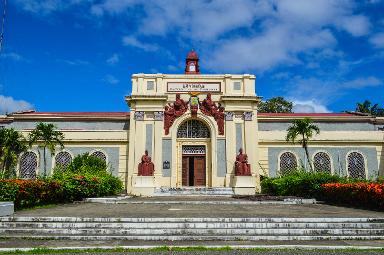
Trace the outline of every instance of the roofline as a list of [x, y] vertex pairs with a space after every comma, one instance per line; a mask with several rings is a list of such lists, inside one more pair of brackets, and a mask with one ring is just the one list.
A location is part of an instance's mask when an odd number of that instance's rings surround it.
[[7, 115], [15, 120], [28, 120], [32, 119], [43, 120], [47, 119], [64, 120], [80, 120], [78, 119], [85, 120], [124, 120], [129, 119], [130, 112], [27, 112], [23, 113], [14, 113]]

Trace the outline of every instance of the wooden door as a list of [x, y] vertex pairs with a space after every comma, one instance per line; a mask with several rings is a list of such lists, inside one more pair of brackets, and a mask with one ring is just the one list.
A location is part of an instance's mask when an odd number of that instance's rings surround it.
[[183, 156], [182, 159], [182, 186], [189, 186], [189, 162], [190, 158], [187, 156]]
[[205, 170], [205, 157], [203, 156], [198, 156], [194, 157], [194, 186], [205, 186], [206, 182]]

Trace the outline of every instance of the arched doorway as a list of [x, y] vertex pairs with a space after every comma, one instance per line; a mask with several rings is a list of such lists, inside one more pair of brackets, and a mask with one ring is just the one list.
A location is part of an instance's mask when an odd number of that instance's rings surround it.
[[181, 173], [181, 186], [206, 186], [207, 182], [207, 151], [210, 138], [210, 131], [208, 126], [203, 122], [199, 120], [195, 119], [189, 119], [180, 125], [177, 131], [177, 138], [180, 143], [181, 147], [182, 156]]

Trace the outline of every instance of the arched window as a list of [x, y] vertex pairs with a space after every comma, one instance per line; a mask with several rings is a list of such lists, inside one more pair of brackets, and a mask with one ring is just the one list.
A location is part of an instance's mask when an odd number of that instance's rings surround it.
[[324, 152], [319, 152], [314, 155], [313, 166], [314, 166], [314, 170], [318, 172], [322, 172], [331, 173], [331, 160], [328, 154]]
[[66, 167], [71, 163], [72, 159], [72, 157], [70, 153], [66, 151], [62, 151], [58, 153], [57, 154], [55, 157], [55, 165], [59, 167]]
[[291, 152], [285, 152], [280, 155], [280, 162], [279, 167], [280, 165], [280, 171], [281, 175], [284, 175], [294, 171], [297, 169], [297, 159], [295, 155]]
[[94, 151], [92, 154], [91, 152], [91, 156], [93, 156], [102, 160], [106, 162], [106, 158], [107, 159], [105, 154], [101, 151]]
[[37, 154], [31, 151], [27, 151], [20, 156], [19, 173], [20, 178], [25, 179], [35, 179], [36, 177], [36, 172], [38, 164], [37, 159]]
[[365, 162], [364, 158], [362, 154], [357, 152], [352, 152], [348, 154], [347, 161], [347, 166], [348, 172], [350, 177], [355, 178], [366, 178], [365, 169]]
[[202, 122], [201, 121], [192, 119], [187, 121], [180, 125], [177, 132], [177, 138], [209, 138], [210, 136], [210, 132], [208, 127]]

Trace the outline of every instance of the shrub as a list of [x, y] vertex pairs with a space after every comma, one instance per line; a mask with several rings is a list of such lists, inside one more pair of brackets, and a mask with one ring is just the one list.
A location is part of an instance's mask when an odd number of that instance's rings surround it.
[[306, 172], [302, 170], [298, 170], [284, 176], [276, 178], [268, 178], [264, 179], [261, 183], [261, 189], [262, 193], [274, 195], [285, 196], [289, 195], [292, 196], [308, 197], [313, 198], [313, 197], [320, 198], [321, 193], [322, 189], [321, 185], [325, 183], [334, 182], [344, 182], [346, 178], [344, 178], [326, 173], [316, 172]]
[[115, 195], [121, 192], [123, 186], [121, 180], [117, 177], [113, 176], [108, 170], [106, 163], [102, 160], [87, 154], [83, 154], [76, 157], [70, 165], [65, 168], [61, 167], [54, 169], [53, 177], [34, 180], [0, 180], [0, 201], [14, 201], [15, 205], [17, 209], [47, 204], [51, 204], [76, 201], [88, 197], [97, 197], [102, 196]]
[[323, 196], [326, 201], [332, 203], [336, 204], [349, 205], [360, 207], [375, 209], [384, 210], [384, 183], [379, 183], [356, 182], [354, 183], [327, 183], [322, 185], [323, 191]]
[[57, 182], [49, 179], [43, 180], [23, 180], [15, 179], [13, 180], [0, 180], [0, 201], [13, 201], [16, 208], [23, 208], [47, 204], [58, 203], [63, 202], [64, 199], [62, 186]]

